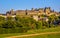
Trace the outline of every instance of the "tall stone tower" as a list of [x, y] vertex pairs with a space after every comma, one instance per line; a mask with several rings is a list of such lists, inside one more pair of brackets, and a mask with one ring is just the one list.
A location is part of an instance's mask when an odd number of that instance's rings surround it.
[[27, 10], [28, 12], [27, 8], [25, 11], [25, 15], [29, 15], [28, 14]]
[[39, 11], [40, 13], [44, 13], [44, 9], [42, 8], [40, 8]]
[[43, 8], [39, 8], [39, 12], [41, 16], [44, 12], [44, 9]]
[[31, 11], [34, 11], [36, 9], [32, 8], [31, 7]]
[[51, 10], [50, 7], [46, 7], [45, 9], [45, 13], [48, 14], [52, 11]]
[[11, 15], [14, 15], [14, 10], [12, 8], [10, 12], [11, 12]]

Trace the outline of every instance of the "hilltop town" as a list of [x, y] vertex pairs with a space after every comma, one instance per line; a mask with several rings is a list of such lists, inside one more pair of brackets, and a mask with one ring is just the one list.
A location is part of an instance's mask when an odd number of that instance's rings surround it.
[[[48, 21], [48, 17], [52, 15], [59, 16], [60, 14], [60, 13], [53, 10], [52, 11], [50, 7], [46, 7], [44, 8], [40, 8], [36, 9], [32, 8], [31, 10], [25, 9], [27, 10], [18, 10], [14, 11], [13, 9], [9, 11], [6, 12], [6, 14], [0, 14], [0, 16], [5, 17], [6, 18], [10, 16], [13, 17], [17, 16], [24, 17], [31, 17], [37, 21], [42, 20], [40, 19], [45, 19], [43, 20]], [[43, 16], [45, 17], [42, 17]]]
[[[38, 9], [34, 9], [33, 7], [31, 10], [26, 9], [26, 10], [16, 10], [16, 11], [12, 9], [12, 10], [6, 12], [6, 14], [0, 14], [0, 34], [7, 34], [8, 35], [8, 34], [11, 34], [11, 33], [15, 35], [16, 34], [16, 35], [20, 33], [20, 34], [25, 34], [26, 33], [26, 34], [30, 34], [31, 33], [31, 34], [38, 33], [39, 36], [39, 33], [41, 33], [41, 32], [49, 32], [50, 33], [50, 32], [55, 32], [56, 31], [58, 33], [59, 30], [59, 33], [60, 33], [60, 30], [59, 29], [60, 29], [60, 13], [53, 10], [51, 10], [51, 8], [50, 7], [46, 7], [46, 8], [38, 8]], [[14, 33], [16, 33], [14, 34]], [[18, 37], [20, 37], [18, 36]], [[43, 33], [42, 33], [43, 34]], [[45, 34], [45, 33], [44, 34]], [[56, 33], [55, 33], [56, 34]], [[37, 34], [36, 35], [37, 35]], [[25, 36], [25, 35], [24, 35]], [[29, 36], [29, 35], [28, 36]], [[55, 37], [55, 36], [54, 36]], [[15, 37], [14, 38], [15, 38]]]

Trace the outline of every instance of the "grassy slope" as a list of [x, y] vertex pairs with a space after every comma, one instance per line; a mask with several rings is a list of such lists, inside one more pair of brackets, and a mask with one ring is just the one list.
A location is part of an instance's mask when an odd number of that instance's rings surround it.
[[52, 34], [42, 35], [38, 36], [40, 35], [37, 36], [33, 36], [27, 37], [21, 37], [24, 38], [60, 38], [60, 33], [58, 34]]
[[[60, 31], [60, 27], [56, 27], [54, 28], [49, 28], [36, 30], [31, 30], [26, 33], [18, 33], [6, 34], [0, 34], [0, 38], [12, 36], [16, 36], [26, 34], [31, 34], [44, 32], [56, 32]], [[39, 36], [38, 35], [38, 37], [39, 37]]]
[[47, 32], [59, 32], [60, 30], [60, 25], [59, 27], [51, 28], [41, 29], [35, 30], [31, 30], [26, 33], [36, 33]]

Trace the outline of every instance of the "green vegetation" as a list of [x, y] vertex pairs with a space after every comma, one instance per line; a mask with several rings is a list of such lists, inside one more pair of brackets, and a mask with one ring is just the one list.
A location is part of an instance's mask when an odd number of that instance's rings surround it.
[[60, 27], [56, 27], [54, 28], [50, 28], [42, 29], [34, 30], [30, 30], [26, 33], [31, 34], [39, 33], [46, 32], [60, 32]]
[[57, 17], [54, 15], [52, 15], [48, 17], [49, 21], [47, 21], [47, 22], [43, 20], [37, 21], [30, 17], [21, 17], [17, 16], [14, 18], [10, 17], [4, 18], [5, 17], [0, 17], [0, 34], [4, 34], [15, 33], [25, 33], [29, 31], [30, 30], [36, 30], [41, 29], [39, 30], [43, 29], [43, 30], [47, 28], [52, 28], [53, 27], [54, 28], [58, 26], [59, 25], [55, 25], [52, 23], [56, 20], [59, 20], [60, 19], [59, 16]]
[[24, 37], [19, 37], [22, 38], [60, 38], [60, 33], [58, 34], [52, 34], [40, 35], [36, 36]]
[[30, 17], [21, 17], [17, 16], [14, 18], [10, 17], [4, 18], [5, 17], [0, 17], [0, 35], [1, 33], [0, 37], [3, 37], [16, 35], [29, 34], [39, 33], [44, 32], [54, 32], [58, 31], [56, 32], [60, 31], [60, 29], [59, 31], [60, 27], [59, 24], [55, 25], [54, 22], [60, 19], [59, 17], [60, 17], [59, 15], [58, 17], [54, 15], [52, 15], [48, 17], [49, 21], [47, 21], [47, 22], [43, 20], [37, 21]]
[[[0, 34], [0, 38], [8, 37], [12, 36], [16, 36], [28, 34], [33, 34], [40, 33], [51, 32], [60, 32], [60, 27], [57, 27], [53, 28], [48, 28], [44, 29], [32, 30], [27, 31], [29, 32], [23, 33], [14, 33], [4, 34]], [[42, 36], [44, 36], [43, 34]], [[35, 37], [34, 35], [33, 37]], [[29, 38], [28, 36], [27, 38]], [[39, 37], [39, 36], [38, 35], [38, 37]]]

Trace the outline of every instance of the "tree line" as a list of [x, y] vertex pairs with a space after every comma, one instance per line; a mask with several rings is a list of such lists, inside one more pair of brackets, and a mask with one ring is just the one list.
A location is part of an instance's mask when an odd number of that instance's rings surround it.
[[0, 16], [0, 34], [15, 33], [23, 33], [33, 29], [42, 29], [54, 27], [58, 26], [58, 24], [53, 24], [58, 20], [60, 20], [60, 16], [57, 17], [53, 15], [52, 15], [48, 17], [49, 21], [47, 22], [42, 20], [38, 21], [37, 21], [30, 17], [22, 17], [16, 16], [15, 18], [11, 17], [9, 17], [5, 18]]

